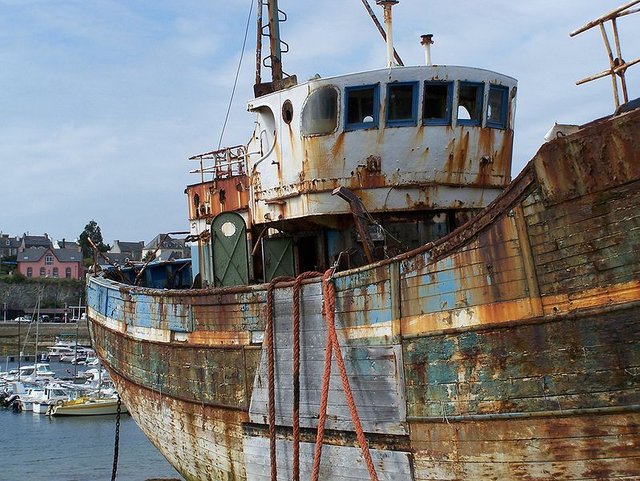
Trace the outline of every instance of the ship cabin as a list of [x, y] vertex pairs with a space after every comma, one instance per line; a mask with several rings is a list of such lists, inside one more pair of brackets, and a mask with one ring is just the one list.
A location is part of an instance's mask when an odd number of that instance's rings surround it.
[[256, 114], [255, 130], [248, 144], [192, 156], [200, 182], [187, 187], [194, 276], [201, 286], [226, 286], [268, 281], [279, 276], [293, 276], [308, 270], [320, 271], [338, 262], [342, 268], [352, 268], [396, 255], [443, 237], [490, 203], [510, 182], [516, 89], [517, 80], [495, 72], [465, 66], [425, 66], [389, 68], [329, 78], [318, 78], [259, 96], [248, 103], [248, 110]]

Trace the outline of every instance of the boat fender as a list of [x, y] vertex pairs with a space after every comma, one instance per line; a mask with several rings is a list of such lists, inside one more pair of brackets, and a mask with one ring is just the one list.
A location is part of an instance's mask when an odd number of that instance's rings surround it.
[[64, 401], [62, 400], [57, 400], [55, 404], [57, 406], [62, 406], [64, 403]]

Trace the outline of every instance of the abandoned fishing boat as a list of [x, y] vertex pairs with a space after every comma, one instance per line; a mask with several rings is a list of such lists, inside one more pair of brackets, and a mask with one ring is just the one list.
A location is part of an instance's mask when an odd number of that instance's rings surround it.
[[[624, 99], [616, 113], [583, 126], [561, 127], [512, 182], [510, 176], [517, 80], [478, 68], [430, 65], [430, 36], [423, 36], [426, 66], [400, 67], [392, 46], [391, 9], [396, 0], [377, 0], [385, 9], [388, 68], [299, 83], [281, 72], [278, 5], [272, 0], [267, 5], [270, 50], [271, 82], [262, 82], [259, 69], [249, 110], [256, 114], [255, 130], [248, 144], [193, 156], [199, 181], [187, 187], [192, 263], [168, 262], [137, 271], [116, 269], [88, 277], [87, 302], [93, 343], [130, 413], [148, 437], [187, 480], [487, 480], [640, 479], [640, 110]], [[614, 57], [608, 74], [616, 82], [630, 63]], [[591, 23], [596, 26], [627, 13], [635, 1]]]

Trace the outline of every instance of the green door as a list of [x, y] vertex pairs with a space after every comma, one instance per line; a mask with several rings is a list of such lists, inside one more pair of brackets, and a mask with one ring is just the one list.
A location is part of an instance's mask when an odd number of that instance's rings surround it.
[[217, 215], [214, 219], [211, 226], [213, 258], [214, 281], [215, 287], [222, 287], [248, 284], [249, 275], [246, 224], [241, 216], [232, 212], [224, 212]]
[[267, 238], [263, 239], [263, 252], [265, 281], [268, 282], [274, 278], [282, 276], [295, 277], [295, 271], [293, 245], [293, 239], [289, 237], [280, 237], [278, 238]]

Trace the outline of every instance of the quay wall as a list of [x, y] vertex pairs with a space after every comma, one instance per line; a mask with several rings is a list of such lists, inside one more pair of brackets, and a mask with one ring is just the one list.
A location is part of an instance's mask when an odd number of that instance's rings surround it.
[[[63, 279], [34, 279], [17, 278], [0, 280], [0, 321], [13, 319], [24, 314], [34, 315], [38, 297], [42, 296], [40, 306], [43, 311], [54, 309], [61, 309], [71, 306], [77, 306], [84, 295], [84, 283], [80, 281]], [[69, 309], [68, 316], [73, 315]]]
[[[32, 355], [35, 353], [36, 331], [36, 325], [27, 323], [0, 322], [0, 360], [5, 356], [13, 356], [19, 354], [21, 347], [24, 354]], [[56, 336], [63, 334], [71, 336], [75, 339], [76, 329], [78, 334], [78, 343], [84, 345], [90, 345], [90, 338], [86, 319], [77, 323], [39, 323], [38, 328], [38, 352], [46, 352], [46, 346], [54, 345]]]

